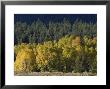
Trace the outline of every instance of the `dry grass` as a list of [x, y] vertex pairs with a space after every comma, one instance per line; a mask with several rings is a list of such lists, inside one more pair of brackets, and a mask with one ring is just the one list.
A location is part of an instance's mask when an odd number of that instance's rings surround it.
[[59, 72], [38, 72], [24, 73], [19, 73], [15, 72], [15, 76], [96, 76], [98, 74], [94, 73], [87, 72], [79, 73], [75, 73], [71, 72], [67, 73]]

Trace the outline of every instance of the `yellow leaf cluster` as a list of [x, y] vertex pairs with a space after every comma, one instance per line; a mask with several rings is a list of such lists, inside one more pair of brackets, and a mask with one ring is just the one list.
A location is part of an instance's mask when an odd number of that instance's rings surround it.
[[14, 66], [14, 70], [17, 71], [23, 71], [21, 72], [26, 71], [30, 71], [34, 68], [31, 67], [35, 65], [34, 62], [35, 64], [35, 55], [33, 53], [32, 49], [24, 48], [26, 49], [21, 49], [18, 53], [16, 57], [16, 60]]

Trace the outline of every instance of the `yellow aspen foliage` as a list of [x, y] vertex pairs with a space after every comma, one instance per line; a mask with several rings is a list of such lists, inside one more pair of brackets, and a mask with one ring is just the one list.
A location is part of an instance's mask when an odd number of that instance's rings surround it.
[[47, 49], [42, 45], [39, 45], [37, 48], [36, 63], [37, 63], [39, 68], [41, 68], [41, 67], [46, 65], [47, 63], [48, 58], [47, 60], [48, 56], [46, 53]]
[[66, 46], [67, 42], [66, 37], [61, 38], [58, 42], [58, 48], [64, 48]]
[[51, 46], [49, 46], [50, 42], [46, 43], [43, 45], [38, 44], [40, 45], [38, 45], [36, 51], [37, 49], [36, 62], [37, 66], [38, 64], [38, 68], [43, 68], [43, 69], [47, 66], [49, 61], [53, 60], [57, 55], [53, 50], [54, 50], [54, 48], [51, 44]]
[[80, 37], [78, 35], [76, 38], [72, 40], [72, 47], [80, 45]]
[[16, 55], [17, 55], [20, 50], [25, 48], [29, 48], [30, 45], [25, 43], [22, 43], [14, 46], [14, 51]]
[[49, 42], [44, 42], [44, 46], [48, 48], [52, 48], [53, 46], [53, 42], [51, 41], [47, 41]]
[[81, 52], [81, 46], [79, 45], [78, 44], [75, 48], [77, 52]]
[[72, 42], [75, 37], [73, 36], [68, 36], [68, 35], [64, 37], [60, 39], [59, 38], [58, 44], [58, 48], [60, 48], [64, 49], [66, 47], [70, 47], [68, 48], [72, 47]]
[[84, 48], [84, 52], [87, 53], [88, 53], [89, 48], [86, 46]]
[[95, 36], [92, 41], [93, 45], [96, 45], [97, 41], [97, 38]]
[[26, 48], [21, 50], [20, 50], [17, 55], [16, 58], [16, 60], [14, 66], [14, 71], [23, 72], [29, 72], [33, 70], [33, 66], [35, 66], [35, 56], [32, 50], [33, 49]]
[[72, 48], [64, 48], [62, 53], [64, 58], [71, 58], [73, 54]]
[[[81, 36], [67, 35], [58, 40], [48, 41], [40, 43], [28, 43], [30, 44], [22, 43], [14, 46], [15, 61], [14, 66], [14, 71], [23, 72], [29, 72], [36, 71], [34, 72], [45, 71], [64, 71], [68, 72], [75, 71], [81, 72], [82, 71], [96, 71], [96, 63], [97, 49], [96, 45], [97, 43], [97, 39], [96, 37], [92, 38], [87, 36], [84, 36], [81, 40]], [[82, 41], [82, 45], [81, 43]], [[92, 67], [93, 66], [95, 67]]]

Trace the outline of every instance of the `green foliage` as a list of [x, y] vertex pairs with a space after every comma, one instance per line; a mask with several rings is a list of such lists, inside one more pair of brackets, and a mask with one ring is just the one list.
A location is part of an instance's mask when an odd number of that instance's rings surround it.
[[64, 18], [62, 22], [55, 22], [49, 21], [49, 23], [48, 24], [44, 24], [39, 18], [38, 20], [31, 23], [32, 24], [28, 24], [21, 22], [16, 22], [14, 28], [14, 34], [15, 32], [14, 37], [15, 39], [14, 40], [15, 44], [26, 43], [39, 43], [47, 41], [56, 40], [60, 39], [65, 36], [68, 35], [76, 35], [74, 36], [78, 35], [82, 37], [86, 35], [92, 37], [96, 37], [97, 30], [95, 29], [97, 29], [97, 25], [92, 23], [86, 23], [79, 20], [77, 20], [73, 23], [69, 22], [69, 20], [65, 18]]

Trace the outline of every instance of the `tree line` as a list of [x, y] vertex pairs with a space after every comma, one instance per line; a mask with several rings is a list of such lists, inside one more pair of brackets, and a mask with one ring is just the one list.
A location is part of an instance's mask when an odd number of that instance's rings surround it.
[[86, 72], [84, 71], [95, 73], [97, 72], [97, 28], [96, 26], [98, 25], [91, 23], [86, 23], [79, 20], [76, 20], [73, 24], [64, 18], [63, 22], [54, 22], [50, 21], [48, 25], [43, 23], [43, 22], [38, 19], [37, 21], [32, 23], [31, 25], [27, 25], [26, 23], [18, 22], [15, 25], [15, 41], [14, 52], [15, 56], [14, 71], [23, 72], [43, 72], [47, 71], [51, 72], [55, 71], [60, 72], [58, 71], [65, 72]]
[[96, 31], [97, 26], [96, 24], [83, 22], [81, 20], [75, 19], [77, 20], [73, 23], [70, 23], [69, 20], [68, 21], [65, 17], [62, 22], [55, 22], [49, 21], [49, 23], [47, 24], [43, 23], [39, 18], [37, 21], [35, 21], [31, 24], [30, 25], [22, 22], [16, 22], [15, 26], [14, 27], [14, 42], [15, 44], [24, 43], [40, 43], [45, 41], [56, 40], [57, 40], [66, 35], [72, 35], [72, 34], [81, 36], [81, 37], [85, 35], [92, 37], [96, 37], [97, 29]]

